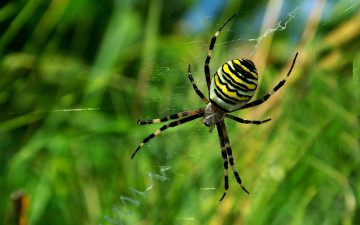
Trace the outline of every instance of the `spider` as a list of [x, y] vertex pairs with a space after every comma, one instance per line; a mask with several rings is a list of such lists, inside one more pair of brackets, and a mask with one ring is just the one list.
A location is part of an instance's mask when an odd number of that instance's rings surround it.
[[234, 175], [238, 183], [245, 192], [249, 193], [242, 184], [240, 177], [235, 167], [230, 144], [224, 120], [225, 117], [240, 123], [260, 125], [272, 119], [268, 119], [260, 121], [247, 120], [228, 114], [237, 110], [253, 107], [264, 103], [273, 94], [284, 85], [290, 74], [294, 66], [298, 53], [296, 53], [291, 66], [285, 78], [278, 83], [275, 87], [262, 98], [251, 102], [249, 102], [253, 95], [257, 87], [258, 80], [258, 76], [256, 68], [253, 62], [247, 59], [235, 59], [227, 62], [220, 67], [215, 74], [210, 83], [210, 72], [209, 65], [213, 49], [218, 35], [223, 28], [237, 14], [234, 14], [225, 22], [215, 34], [211, 40], [204, 68], [206, 81], [209, 94], [209, 101], [198, 88], [193, 79], [191, 72], [191, 65], [188, 66], [188, 77], [192, 84], [193, 88], [196, 93], [206, 104], [206, 106], [198, 109], [182, 112], [158, 119], [143, 121], [137, 121], [141, 125], [159, 123], [180, 118], [179, 120], [164, 125], [144, 139], [142, 143], [136, 149], [131, 158], [132, 159], [143, 145], [162, 132], [171, 127], [175, 127], [201, 117], [203, 117], [199, 123], [203, 122], [205, 126], [210, 127], [210, 133], [216, 125], [218, 133], [222, 157], [224, 164], [224, 173], [225, 189], [220, 201], [224, 199], [229, 187], [228, 180], [228, 163], [230, 163]]

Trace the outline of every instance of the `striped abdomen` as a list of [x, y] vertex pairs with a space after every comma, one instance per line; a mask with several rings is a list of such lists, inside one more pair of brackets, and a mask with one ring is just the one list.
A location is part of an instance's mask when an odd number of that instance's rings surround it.
[[231, 112], [236, 110], [247, 103], [251, 98], [254, 94], [257, 87], [258, 80], [258, 76], [257, 71], [253, 62], [249, 60], [245, 59], [236, 59], [227, 62], [221, 66], [215, 74], [211, 82], [210, 93], [210, 101], [218, 108], [226, 112]]

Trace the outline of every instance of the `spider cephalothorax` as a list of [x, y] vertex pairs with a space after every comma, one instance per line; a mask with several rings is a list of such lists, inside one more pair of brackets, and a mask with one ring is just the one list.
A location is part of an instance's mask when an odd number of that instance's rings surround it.
[[263, 103], [285, 83], [291, 72], [295, 63], [298, 54], [296, 54], [289, 71], [284, 79], [277, 84], [272, 90], [261, 99], [249, 102], [256, 90], [258, 82], [258, 76], [256, 68], [252, 61], [245, 59], [237, 59], [229, 61], [221, 66], [215, 74], [210, 83], [210, 72], [209, 65], [213, 48], [217, 37], [222, 29], [236, 14], [233, 14], [220, 28], [215, 34], [211, 41], [204, 68], [205, 72], [205, 76], [209, 93], [210, 102], [197, 87], [192, 77], [190, 64], [188, 68], [188, 77], [192, 84], [195, 91], [202, 100], [206, 103], [206, 107], [179, 113], [158, 119], [143, 121], [138, 121], [140, 125], [164, 122], [170, 120], [181, 118], [179, 120], [166, 124], [143, 140], [133, 154], [131, 158], [133, 158], [140, 148], [147, 142], [168, 128], [177, 126], [201, 117], [205, 125], [210, 127], [210, 133], [216, 125], [219, 137], [221, 151], [224, 163], [224, 170], [225, 190], [220, 200], [221, 201], [225, 196], [229, 187], [228, 182], [228, 162], [230, 164], [236, 179], [239, 184], [246, 193], [250, 193], [244, 187], [239, 176], [234, 164], [232, 153], [224, 119], [225, 117], [241, 123], [258, 125], [270, 121], [269, 119], [258, 121], [245, 120], [227, 113], [242, 109], [252, 107]]
[[210, 102], [207, 105], [205, 108], [203, 123], [206, 125], [204, 126], [213, 127], [218, 123], [223, 120], [226, 114], [227, 113], [221, 110]]

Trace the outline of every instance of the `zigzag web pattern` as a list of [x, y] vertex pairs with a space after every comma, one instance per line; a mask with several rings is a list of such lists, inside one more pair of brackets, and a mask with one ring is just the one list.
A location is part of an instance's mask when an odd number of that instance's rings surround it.
[[144, 191], [143, 192], [131, 187], [129, 189], [133, 197], [121, 196], [120, 195], [120, 199], [123, 205], [122, 209], [116, 206], [113, 206], [113, 211], [115, 218], [111, 218], [106, 215], [104, 217], [106, 220], [112, 224], [123, 225], [120, 215], [121, 214], [126, 215], [124, 216], [129, 216], [133, 214], [130, 209], [128, 203], [133, 203], [137, 208], [142, 203], [138, 200], [137, 195], [138, 195], [144, 198], [146, 197], [146, 193], [152, 189], [154, 184], [154, 182], [153, 178], [160, 181], [166, 181], [170, 179], [165, 176], [165, 171], [169, 170], [172, 167], [160, 167], [160, 173], [161, 175], [149, 172], [148, 175], [150, 179], [151, 185]]
[[[271, 33], [277, 31], [282, 31], [286, 29], [287, 28], [287, 24], [296, 16], [296, 13], [299, 7], [297, 7], [287, 15], [284, 19], [279, 21], [276, 26], [275, 28], [269, 28], [269, 29], [265, 31], [265, 33], [256, 39], [247, 39], [250, 41], [255, 41], [257, 42], [253, 50], [250, 54], [251, 57], [255, 52], [257, 48], [261, 41]], [[286, 19], [286, 21], [284, 22], [282, 21]]]

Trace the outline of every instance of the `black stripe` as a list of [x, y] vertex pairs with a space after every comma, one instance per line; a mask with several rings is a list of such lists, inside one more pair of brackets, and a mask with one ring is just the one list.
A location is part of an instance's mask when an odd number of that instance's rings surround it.
[[236, 74], [241, 80], [249, 84], [254, 84], [255, 86], [255, 88], [253, 89], [248, 89], [251, 90], [255, 90], [257, 86], [258, 85], [254, 82], [249, 80], [250, 79], [256, 79], [249, 73], [251, 72], [247, 72], [247, 71], [240, 67], [241, 72]]
[[202, 97], [203, 95], [201, 91], [197, 89], [195, 91], [198, 95]]
[[237, 171], [234, 172], [237, 182], [240, 184], [242, 183], [241, 180], [241, 178], [239, 176]]
[[[218, 74], [219, 82], [220, 84], [225, 85], [227, 89], [231, 92], [235, 92], [235, 94], [239, 97], [243, 97], [244, 95], [239, 94], [236, 90], [237, 89], [232, 89], [227, 83], [223, 83], [220, 78]], [[216, 86], [215, 90], [217, 90], [225, 96], [230, 99], [236, 102], [235, 104], [237, 104], [239, 102], [246, 101], [244, 100], [239, 100], [229, 96], [224, 93], [223, 92], [216, 84], [215, 82], [215, 88]], [[245, 96], [247, 97], [252, 97], [250, 96]]]
[[[219, 80], [218, 78], [220, 84], [225, 85], [228, 90], [232, 92], [236, 92], [236, 89], [234, 89], [231, 87], [226, 83], [222, 82], [221, 78], [220, 80], [219, 74], [218, 76]], [[217, 86], [215, 81], [215, 83], [216, 88]], [[237, 95], [240, 97], [242, 96]], [[237, 99], [236, 101], [238, 101]]]
[[[179, 118], [179, 115], [177, 114], [173, 114], [167, 117], [161, 118], [160, 121], [163, 122], [168, 121], [170, 118], [170, 120]], [[186, 113], [185, 113], [183, 114], [182, 115], [182, 116], [186, 116]]]
[[148, 136], [148, 137], [143, 140], [144, 145], [146, 143], [151, 139], [155, 137], [155, 135], [153, 132], [152, 134]]
[[284, 85], [285, 81], [286, 80], [282, 80], [282, 82], [281, 80], [277, 86], [276, 84], [276, 87], [272, 90], [275, 92], [281, 87]]
[[[223, 76], [226, 80], [231, 80], [231, 82], [228, 82], [237, 89], [239, 89], [245, 92], [247, 92], [249, 90], [244, 84], [238, 83], [227, 73], [224, 70], [222, 66], [222, 70]], [[236, 72], [234, 73], [237, 78], [239, 76], [235, 74], [238, 72]]]
[[[235, 75], [239, 75], [247, 80], [248, 78], [250, 79], [254, 79], [254, 77], [248, 72], [244, 70], [243, 69], [244, 73], [240, 73], [240, 74], [233, 70], [231, 66], [229, 64], [229, 70], [235, 74]], [[235, 64], [236, 66], [236, 63], [233, 62], [235, 60], [232, 60], [233, 66]], [[250, 81], [246, 82], [249, 83], [253, 83]], [[236, 71], [236, 68], [235, 69]]]
[[212, 103], [215, 107], [224, 112], [231, 112], [227, 110], [218, 105], [218, 104], [210, 99], [211, 105]]
[[[226, 151], [224, 150], [222, 150], [222, 153], [221, 151], [223, 159], [226, 159], [227, 157]], [[221, 138], [223, 137], [218, 137]]]
[[[224, 147], [224, 139], [220, 123], [218, 123], [216, 124], [219, 138], [220, 144], [220, 146], [221, 148]], [[226, 152], [224, 148], [224, 151], [223, 149], [221, 149], [223, 158], [225, 158], [223, 159], [227, 158]], [[225, 156], [224, 154], [225, 152]]]
[[216, 40], [216, 36], [214, 36], [211, 41], [210, 45], [209, 50], [213, 50]]
[[[211, 57], [209, 56], [208, 55], [205, 61], [205, 63], [209, 64], [210, 60]], [[209, 65], [204, 65], [207, 66]]]
[[[248, 79], [256, 79], [255, 77], [250, 74], [250, 72], [248, 72], [242, 68], [242, 67], [237, 64], [233, 62], [234, 68], [235, 66], [236, 74], [241, 74], [239, 75], [243, 78], [242, 80], [246, 79], [245, 80], [245, 82], [250, 83], [252, 83], [256, 85], [256, 84], [252, 82], [247, 80]], [[245, 64], [244, 66], [246, 67]]]
[[256, 73], [257, 75], [257, 71], [256, 68], [254, 64], [251, 60], [246, 59], [242, 59], [242, 61], [239, 60], [242, 64], [252, 72]]
[[[235, 91], [237, 95], [237, 96], [242, 97], [247, 97], [251, 98], [252, 97], [254, 93], [250, 93], [250, 91], [248, 90], [244, 90], [238, 86], [236, 86], [236, 85], [232, 87], [237, 88]], [[228, 81], [228, 77], [224, 76], [222, 77], [224, 78], [226, 82], [228, 82], [231, 87], [233, 85], [229, 79]], [[238, 92], [237, 90], [239, 90], [239, 89], [244, 92], [248, 94], [249, 95], [245, 95]], [[240, 101], [240, 100], [237, 100], [236, 98], [236, 101]], [[242, 101], [243, 101], [242, 99], [241, 102]]]
[[170, 115], [170, 119], [175, 119], [179, 118], [178, 114], [172, 114], [174, 115]]
[[[227, 152], [229, 156], [231, 156], [232, 155], [231, 148], [227, 148]], [[234, 165], [233, 158], [232, 157], [229, 157], [229, 161], [231, 165]]]
[[[245, 70], [240, 66], [234, 63], [232, 64], [237, 66], [233, 66], [235, 67], [235, 71], [233, 71], [236, 76], [240, 79], [246, 83], [253, 84], [256, 86], [258, 85], [253, 82], [248, 80], [248, 78], [250, 79], [254, 79], [254, 78], [250, 73]], [[232, 69], [229, 65], [229, 68], [232, 72]], [[252, 90], [251, 88], [250, 90]]]
[[[238, 104], [238, 102], [236, 102], [230, 101], [233, 100], [234, 99], [230, 97], [225, 95], [220, 89], [216, 88], [215, 90], [214, 88], [214, 91], [218, 98], [219, 98], [223, 101], [229, 104], [234, 105]], [[226, 99], [223, 96], [223, 95], [230, 99], [232, 99], [230, 100]]]
[[[244, 92], [247, 92], [252, 91], [243, 84], [239, 83], [234, 80], [233, 79], [229, 74], [224, 71], [223, 66], [222, 68], [223, 76], [226, 81], [232, 86], [238, 90], [238, 89]], [[237, 72], [231, 70], [236, 77], [240, 77], [236, 74]], [[239, 94], [242, 96], [244, 95]], [[230, 70], [230, 65], [229, 68]], [[230, 80], [232, 81], [229, 81]]]

